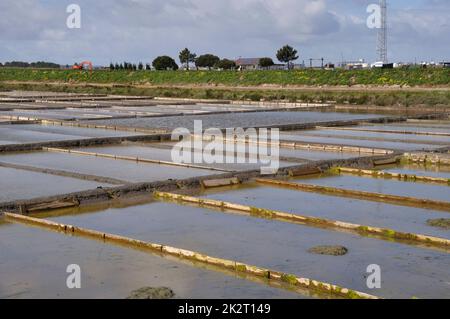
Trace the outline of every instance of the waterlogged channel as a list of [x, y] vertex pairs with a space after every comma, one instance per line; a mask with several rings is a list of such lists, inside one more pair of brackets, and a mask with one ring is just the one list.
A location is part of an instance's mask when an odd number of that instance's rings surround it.
[[304, 131], [303, 134], [310, 136], [319, 136], [337, 138], [350, 139], [352, 138], [366, 140], [379, 140], [395, 142], [410, 143], [420, 144], [423, 143], [427, 144], [446, 145], [446, 144], [450, 145], [450, 136], [427, 136], [423, 135], [401, 134], [390, 133], [370, 132], [362, 131], [340, 130], [325, 129], [325, 130], [317, 129], [319, 130]]
[[377, 115], [355, 114], [328, 112], [314, 112], [294, 111], [292, 112], [272, 112], [250, 113], [237, 113], [214, 115], [202, 115], [186, 117], [180, 116], [176, 116], [164, 118], [117, 119], [93, 121], [98, 124], [146, 128], [174, 129], [180, 127], [187, 128], [193, 131], [194, 125], [194, 120], [201, 120], [203, 124], [203, 129], [212, 128], [258, 127], [262, 126], [292, 124], [331, 121], [364, 119], [377, 118], [381, 116]]
[[417, 164], [403, 164], [396, 167], [388, 166], [380, 169], [388, 172], [412, 175], [433, 177], [442, 178], [448, 178], [450, 184], [450, 166], [425, 165]]
[[133, 133], [124, 131], [120, 131], [100, 129], [94, 129], [63, 126], [29, 124], [25, 125], [0, 125], [0, 143], [5, 144], [18, 144], [22, 143], [45, 142], [50, 141], [73, 140], [100, 137], [112, 137], [123, 136], [144, 135], [141, 133]]
[[353, 176], [342, 175], [340, 176], [326, 176], [319, 178], [306, 178], [294, 179], [295, 182], [324, 186], [377, 193], [411, 197], [441, 201], [450, 201], [450, 187], [438, 185], [430, 184], [407, 182], [381, 178], [372, 178]]
[[210, 170], [171, 166], [148, 163], [139, 163], [131, 161], [121, 160], [92, 156], [53, 152], [32, 152], [30, 153], [12, 154], [0, 156], [0, 162], [24, 165], [42, 168], [62, 170], [77, 173], [107, 177], [118, 179], [127, 182], [140, 182], [161, 181], [169, 179], [182, 179], [199, 176], [212, 175], [216, 173]]
[[283, 140], [292, 141], [302, 143], [315, 143], [324, 144], [343, 145], [370, 148], [392, 149], [395, 150], [425, 150], [442, 147], [435, 145], [398, 142], [381, 141], [361, 140], [349, 138], [341, 138], [338, 136], [334, 137], [320, 136], [310, 136], [304, 133], [306, 131], [287, 131], [280, 133], [280, 139]]
[[[176, 146], [176, 142], [164, 142], [159, 144], [152, 143], [137, 146], [131, 145], [113, 146], [95, 147], [81, 148], [77, 150], [99, 153], [139, 157], [142, 158], [147, 158], [161, 160], [167, 160], [171, 161], [171, 154], [172, 148]], [[299, 163], [304, 162], [301, 160], [314, 161], [319, 160], [342, 159], [354, 158], [361, 156], [359, 153], [343, 152], [312, 151], [306, 150], [299, 150], [295, 149], [281, 148], [278, 153], [282, 157], [296, 158], [299, 159]], [[297, 163], [281, 162], [282, 166], [294, 165]], [[230, 168], [237, 168], [234, 165]], [[204, 142], [206, 146], [208, 142]], [[249, 167], [245, 166], [244, 169]]]
[[15, 169], [0, 167], [0, 202], [13, 201], [23, 199], [29, 199], [37, 197], [63, 194], [86, 190], [94, 189], [100, 186], [105, 187], [113, 186], [108, 184], [75, 179], [73, 178], [57, 176]]
[[429, 226], [427, 220], [432, 219], [445, 218], [447, 213], [411, 207], [406, 207], [342, 197], [337, 197], [314, 193], [302, 192], [295, 190], [266, 186], [251, 185], [233, 189], [218, 191], [209, 191], [201, 194], [201, 197], [251, 206], [302, 215], [341, 221], [363, 225], [392, 229], [403, 232], [410, 232], [446, 238], [450, 238], [450, 231]]
[[[98, 212], [79, 215], [52, 217], [50, 219], [60, 222], [122, 235], [143, 240], [201, 252], [212, 256], [235, 260], [336, 284], [358, 290], [373, 293], [366, 285], [366, 269], [369, 264], [376, 263], [380, 265], [383, 271], [383, 280], [382, 289], [376, 291], [377, 295], [384, 297], [410, 298], [414, 296], [421, 298], [441, 298], [450, 297], [448, 283], [450, 259], [449, 254], [404, 245], [315, 228], [237, 215], [230, 215], [218, 211], [169, 203], [157, 202], [143, 205], [117, 209], [113, 208]], [[326, 244], [346, 246], [349, 250], [349, 254], [340, 257], [315, 255], [307, 252], [311, 247]]]
[[[184, 154], [189, 154], [189, 160], [184, 162], [186, 164], [199, 165], [199, 166], [226, 170], [235, 171], [253, 170], [258, 169], [262, 166], [269, 166], [270, 163], [257, 160], [257, 163], [251, 162], [248, 155], [231, 153], [227, 155], [223, 152], [223, 157], [220, 157], [219, 161], [215, 163], [207, 163], [204, 158], [200, 162], [196, 163], [194, 156], [203, 156], [203, 151], [194, 151], [182, 150], [179, 148], [174, 148], [175, 154], [179, 154], [178, 156], [184, 156]], [[167, 148], [152, 147], [149, 143], [148, 146], [115, 146], [95, 147], [81, 148], [76, 150], [105, 154], [118, 155], [136, 157], [147, 159], [179, 163], [176, 157], [172, 158], [172, 147], [176, 145], [166, 144]], [[298, 162], [279, 161], [279, 167], [285, 167], [297, 165], [302, 163], [306, 163], [306, 161], [299, 160]], [[267, 157], [265, 160], [269, 160]], [[278, 158], [273, 159], [278, 160]]]
[[[143, 252], [107, 244], [97, 241], [50, 232], [36, 228], [13, 224], [0, 224], [0, 274], [1, 278], [0, 298], [10, 299], [29, 298], [109, 298], [120, 299], [127, 298], [132, 291], [145, 287], [166, 287], [172, 289], [176, 298], [301, 298], [308, 297], [286, 290], [273, 288], [266, 285], [252, 282], [229, 274], [225, 274], [205, 268], [200, 268]], [[67, 265], [76, 264], [81, 267], [81, 289], [68, 289], [66, 285]]]

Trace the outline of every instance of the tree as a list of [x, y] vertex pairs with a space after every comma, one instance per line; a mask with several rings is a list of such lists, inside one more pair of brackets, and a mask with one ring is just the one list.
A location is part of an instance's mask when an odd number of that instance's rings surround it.
[[189, 71], [189, 65], [190, 63], [194, 63], [196, 60], [197, 55], [195, 53], [191, 53], [191, 51], [187, 48], [186, 48], [180, 52], [179, 55], [179, 59], [181, 63], [181, 64], [185, 64], [187, 70]]
[[114, 64], [112, 63], [110, 63], [110, 67], [109, 67], [112, 72], [115, 68]]
[[142, 62], [139, 62], [138, 67], [139, 70], [143, 70], [144, 68], [144, 66]]
[[151, 70], [151, 67], [149, 63], [147, 63], [145, 67], [146, 70]]
[[226, 70], [231, 70], [236, 68], [236, 62], [228, 59], [223, 59], [219, 61], [215, 66], [218, 68]]
[[259, 62], [259, 66], [262, 68], [268, 68], [274, 65], [274, 63], [272, 59], [268, 57], [264, 57], [266, 58], [261, 58]]
[[221, 59], [217, 56], [210, 54], [206, 54], [198, 57], [195, 62], [197, 67], [206, 67], [209, 69], [210, 69], [216, 65], [220, 60]]
[[178, 70], [179, 67], [178, 66], [175, 61], [175, 60], [168, 56], [159, 56], [154, 60], [152, 64], [155, 69], [158, 70], [166, 70], [170, 69], [174, 70]]
[[292, 66], [291, 62], [296, 60], [300, 57], [296, 54], [299, 52], [292, 47], [288, 45], [285, 46], [278, 50], [277, 55], [277, 59], [281, 62], [283, 62], [287, 64], [288, 69], [289, 71], [292, 67]]

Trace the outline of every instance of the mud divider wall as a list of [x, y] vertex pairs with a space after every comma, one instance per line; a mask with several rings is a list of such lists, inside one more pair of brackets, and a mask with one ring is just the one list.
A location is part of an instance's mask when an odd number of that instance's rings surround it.
[[189, 260], [230, 270], [240, 273], [261, 277], [271, 281], [279, 282], [296, 287], [304, 288], [338, 297], [357, 299], [378, 299], [378, 297], [361, 292], [341, 287], [335, 285], [276, 271], [242, 263], [235, 261], [212, 257], [193, 251], [138, 240], [130, 238], [83, 228], [57, 223], [47, 220], [9, 213], [3, 213], [6, 221], [35, 226], [66, 234], [100, 240], [106, 243], [114, 244], [124, 246], [129, 248], [143, 250], [177, 258]]
[[357, 169], [341, 167], [337, 167], [329, 170], [330, 173], [346, 174], [376, 178], [395, 179], [403, 181], [412, 182], [435, 183], [450, 186], [450, 179], [446, 178], [434, 177], [425, 176], [410, 174], [393, 173], [384, 171], [371, 170]]
[[205, 199], [178, 194], [159, 192], [155, 192], [155, 197], [164, 200], [189, 203], [201, 207], [206, 207], [219, 209], [222, 211], [226, 210], [235, 211], [245, 215], [259, 218], [270, 219], [290, 223], [299, 224], [321, 228], [325, 228], [338, 231], [342, 231], [356, 233], [363, 236], [375, 235], [377, 238], [390, 240], [395, 239], [402, 241], [406, 241], [411, 244], [427, 245], [431, 247], [435, 247], [442, 248], [446, 251], [450, 252], [450, 240], [441, 238], [418, 234], [400, 232], [393, 230], [350, 223], [289, 213], [273, 210], [209, 199]]
[[264, 179], [258, 178], [256, 181], [261, 184], [283, 187], [307, 192], [318, 193], [335, 196], [341, 196], [372, 201], [380, 201], [403, 206], [408, 206], [419, 207], [443, 211], [450, 212], [450, 202], [439, 201], [409, 197], [386, 194], [375, 193], [353, 190], [330, 187], [308, 184], [295, 183], [279, 180]]

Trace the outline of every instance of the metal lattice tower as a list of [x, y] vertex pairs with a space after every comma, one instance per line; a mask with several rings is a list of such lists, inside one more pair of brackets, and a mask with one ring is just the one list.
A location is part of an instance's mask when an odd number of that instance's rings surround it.
[[379, 59], [379, 61], [384, 63], [388, 63], [387, 34], [387, 5], [386, 0], [380, 0], [381, 16], [381, 24], [380, 28], [378, 32], [377, 47], [377, 52]]

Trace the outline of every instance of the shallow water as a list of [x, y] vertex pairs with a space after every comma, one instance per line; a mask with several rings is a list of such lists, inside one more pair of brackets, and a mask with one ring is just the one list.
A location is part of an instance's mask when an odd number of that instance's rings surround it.
[[[144, 287], [169, 287], [176, 293], [175, 298], [302, 298], [302, 296], [285, 290], [277, 289], [213, 271], [199, 268], [139, 251], [101, 243], [97, 241], [76, 237], [71, 237], [35, 228], [11, 224], [0, 225], [0, 277], [2, 278], [0, 288], [0, 298], [115, 298], [122, 299], [127, 297], [131, 291]], [[81, 267], [81, 289], [68, 289], [66, 285], [67, 266], [75, 263]]]
[[362, 191], [389, 194], [441, 201], [450, 201], [450, 187], [432, 184], [416, 183], [379, 178], [380, 179], [354, 176], [340, 175], [342, 176], [330, 176], [318, 178], [304, 178], [292, 180], [300, 183], [304, 183], [325, 186]]
[[0, 161], [37, 167], [55, 169], [85, 174], [101, 176], [114, 178], [130, 182], [139, 182], [162, 181], [170, 179], [183, 179], [193, 177], [217, 174], [217, 172], [207, 170], [146, 163], [137, 163], [132, 161], [120, 160], [83, 155], [47, 152], [35, 152], [31, 153], [4, 155], [0, 156]]
[[112, 137], [123, 136], [144, 135], [143, 133], [135, 133], [124, 131], [120, 131], [100, 129], [93, 129], [62, 126], [26, 124], [28, 125], [0, 125], [0, 140], [8, 142], [8, 144], [30, 143], [37, 142], [71, 140], [100, 137]]
[[406, 174], [411, 175], [424, 176], [444, 178], [450, 178], [450, 167], [448, 166], [423, 165], [417, 164], [404, 164], [406, 165], [401, 165], [393, 167], [387, 167], [383, 169], [388, 172]]
[[446, 213], [418, 208], [398, 206], [383, 203], [373, 202], [342, 197], [337, 197], [288, 189], [264, 186], [257, 186], [253, 187], [244, 187], [222, 192], [210, 191], [201, 196], [218, 200], [232, 202], [257, 207], [281, 211], [296, 214], [343, 221], [358, 224], [393, 229], [398, 231], [418, 233], [450, 239], [450, 231], [432, 227], [427, 225], [427, 219], [444, 218]]
[[417, 135], [401, 134], [387, 133], [371, 132], [359, 131], [337, 130], [325, 129], [327, 130], [322, 130], [318, 130], [304, 131], [303, 134], [306, 135], [318, 135], [326, 137], [347, 138], [347, 139], [353, 137], [365, 139], [382, 139], [385, 141], [401, 141], [406, 143], [419, 142], [429, 144], [440, 144], [447, 143], [450, 147], [450, 136], [431, 136]]
[[105, 187], [113, 186], [105, 183], [101, 183], [75, 179], [73, 178], [57, 176], [40, 173], [26, 171], [0, 167], [0, 202], [12, 201], [22, 199], [29, 199], [37, 197], [63, 194], [85, 190], [94, 189], [100, 186]]
[[311, 112], [295, 111], [293, 112], [271, 112], [232, 114], [208, 115], [202, 115], [187, 117], [178, 116], [163, 118], [151, 119], [153, 118], [131, 119], [103, 120], [95, 121], [95, 123], [135, 127], [150, 128], [161, 128], [172, 129], [182, 127], [193, 130], [194, 124], [194, 120], [203, 120], [203, 129], [212, 128], [256, 127], [260, 126], [315, 122], [343, 120], [366, 119], [379, 117], [379, 115], [353, 114], [326, 112]]
[[[338, 152], [324, 151], [308, 150], [285, 148], [280, 148], [279, 151], [280, 156], [285, 157], [297, 158], [312, 161], [322, 160], [339, 159], [345, 159], [358, 157], [362, 156], [366, 156], [365, 154], [361, 154], [353, 152]], [[176, 142], [162, 142], [161, 145], [175, 146]], [[208, 142], [203, 142], [206, 144]], [[270, 147], [267, 148], [270, 149]]]
[[0, 112], [0, 115], [27, 117], [30, 118], [44, 119], [65, 120], [78, 119], [95, 118], [106, 117], [106, 115], [96, 114], [89, 112], [86, 110], [83, 112], [72, 112], [69, 110], [23, 110], [17, 109], [13, 111], [4, 111]]
[[431, 145], [425, 144], [417, 144], [397, 142], [381, 141], [360, 140], [344, 138], [334, 137], [317, 137], [305, 135], [303, 131], [287, 131], [280, 133], [280, 139], [284, 140], [308, 143], [333, 144], [340, 145], [354, 146], [370, 148], [376, 148], [398, 150], [413, 150], [430, 149], [442, 147], [442, 146]]
[[[152, 203], [144, 205], [118, 209], [110, 209], [96, 213], [50, 218], [56, 221], [122, 235], [157, 243], [193, 250], [213, 256], [226, 258], [337, 284], [346, 287], [370, 293], [376, 293], [367, 289], [365, 276], [368, 264], [376, 263], [382, 267], [382, 289], [375, 292], [382, 297], [397, 297], [410, 298], [415, 295], [420, 298], [435, 297], [441, 298], [450, 297], [449, 279], [450, 271], [450, 255], [439, 252], [337, 232], [297, 225], [236, 215], [225, 214], [218, 211], [168, 203]], [[321, 256], [310, 254], [306, 251], [311, 247], [324, 244], [343, 245], [349, 249], [349, 253], [344, 257]]]
[[397, 124], [378, 125], [358, 126], [357, 128], [372, 130], [387, 130], [394, 131], [392, 130], [403, 132], [401, 131], [414, 132], [427, 132], [440, 133], [438, 132], [450, 134], [450, 121], [448, 127], [443, 124], [436, 124], [436, 126], [432, 125], [433, 124], [424, 125], [417, 123], [402, 124], [396, 123]]
[[[173, 162], [172, 155], [172, 149], [164, 149], [153, 147], [152, 148], [150, 143], [148, 146], [112, 146], [98, 147], [80, 148], [79, 150], [98, 153], [138, 157], [145, 159], [159, 160]], [[268, 164], [260, 161], [257, 163], [251, 163], [248, 157], [241, 155], [236, 156], [232, 155], [224, 155], [224, 157], [220, 159], [220, 162], [211, 164], [207, 163], [203, 160], [202, 163], [194, 163], [194, 154], [202, 155], [202, 151], [196, 151], [194, 152], [188, 152], [190, 154], [191, 164], [220, 169], [240, 171], [258, 169], [262, 166], [268, 166]], [[280, 167], [292, 166], [301, 164], [302, 163], [280, 161], [279, 163]], [[226, 163], [226, 161], [230, 161], [232, 163]]]

